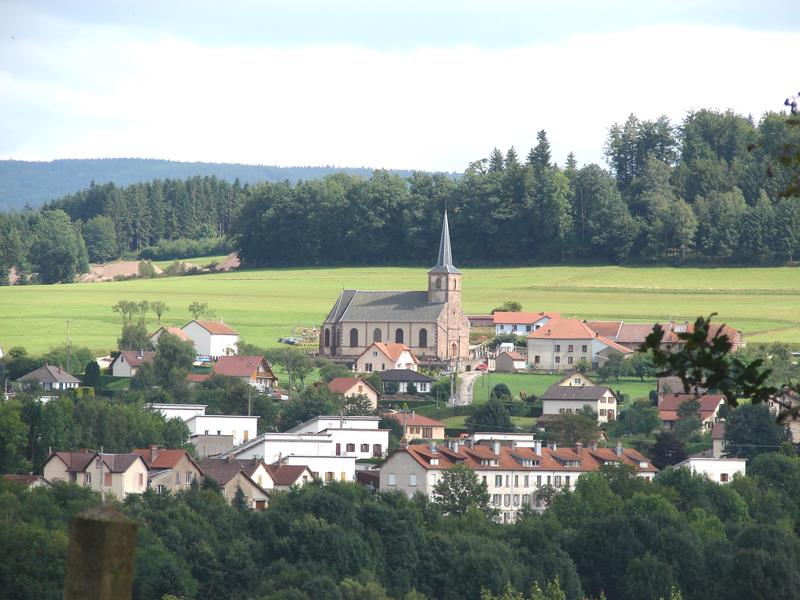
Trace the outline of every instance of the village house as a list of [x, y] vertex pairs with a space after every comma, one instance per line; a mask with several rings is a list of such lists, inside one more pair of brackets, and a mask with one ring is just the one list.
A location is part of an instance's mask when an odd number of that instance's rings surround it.
[[727, 441], [725, 438], [725, 423], [723, 419], [713, 424], [711, 432], [712, 446], [712, 456], [715, 458], [720, 458], [725, 455], [727, 446]]
[[212, 370], [213, 375], [232, 377], [237, 378], [262, 392], [268, 391], [277, 385], [278, 379], [274, 374], [267, 360], [262, 356], [232, 355], [234, 356], [220, 356], [214, 364]]
[[[770, 399], [766, 403], [771, 413], [777, 417], [782, 412], [789, 410], [796, 411], [800, 405], [800, 396], [791, 391], [784, 391], [778, 395], [775, 399]], [[785, 422], [791, 437], [792, 444], [800, 444], [800, 418], [796, 414], [789, 415]]]
[[314, 476], [308, 467], [304, 465], [291, 465], [275, 463], [267, 466], [268, 471], [272, 478], [273, 484], [272, 489], [279, 491], [286, 491], [294, 487], [300, 487], [314, 481]]
[[[605, 423], [616, 420], [618, 414], [616, 396], [608, 387], [582, 384], [578, 385], [572, 384], [574, 376], [552, 386], [545, 391], [540, 398], [542, 402], [542, 415], [547, 416], [564, 414], [579, 413], [587, 409], [592, 411], [597, 417], [598, 424]], [[581, 375], [577, 374], [578, 379], [584, 379]]]
[[129, 494], [142, 494], [147, 488], [148, 468], [141, 456], [135, 453], [119, 454], [112, 454], [89, 451], [78, 452], [53, 452], [43, 466], [43, 476], [50, 482], [61, 481], [78, 484], [98, 492], [104, 497], [112, 493], [115, 498], [122, 500]]
[[45, 365], [20, 377], [17, 381], [27, 387], [37, 387], [49, 392], [56, 392], [78, 388], [81, 384], [80, 380], [61, 368], [55, 366]]
[[746, 474], [746, 459], [732, 458], [696, 457], [691, 457], [686, 460], [676, 464], [674, 468], [687, 468], [693, 473], [703, 475], [715, 483], [724, 484], [731, 482], [736, 474], [743, 476]]
[[169, 420], [173, 418], [180, 418], [185, 421], [194, 416], [199, 415], [204, 415], [207, 405], [199, 404], [150, 403], [145, 405], [147, 408], [159, 412], [164, 416], [165, 420]]
[[332, 393], [341, 395], [345, 398], [361, 395], [365, 396], [369, 399], [371, 410], [376, 410], [380, 396], [380, 392], [367, 381], [363, 379], [355, 377], [340, 377], [332, 380], [327, 384], [328, 388]]
[[335, 456], [353, 456], [358, 460], [382, 457], [388, 448], [389, 438], [389, 430], [379, 428], [380, 416], [317, 416], [287, 431], [290, 434], [330, 434]]
[[680, 406], [687, 401], [695, 400], [699, 403], [698, 416], [701, 421], [701, 431], [711, 431], [714, 424], [718, 419], [719, 411], [725, 400], [724, 396], [716, 394], [705, 394], [699, 397], [692, 394], [679, 393], [675, 394], [671, 393], [660, 395], [658, 407], [659, 417], [665, 430], [672, 430], [679, 418], [678, 411]]
[[557, 371], [562, 370], [573, 370], [579, 362], [583, 361], [595, 368], [602, 366], [611, 354], [619, 354], [626, 358], [633, 354], [633, 351], [594, 331], [586, 324], [578, 319], [553, 319], [544, 326], [527, 335], [528, 351], [527, 359], [529, 367], [535, 370]]
[[202, 321], [192, 320], [181, 329], [191, 340], [198, 356], [216, 359], [222, 356], [233, 355], [237, 353], [237, 347], [239, 339], [239, 334], [229, 326], [221, 321]]
[[[656, 323], [629, 323], [620, 320], [618, 321], [584, 321], [586, 325], [599, 334], [612, 340], [621, 345], [637, 351], [643, 344], [647, 336], [651, 334]], [[662, 325], [664, 332], [660, 346], [663, 351], [676, 351], [680, 349], [684, 342], [679, 339], [678, 334], [693, 331], [694, 326], [687, 321], [680, 323], [671, 321]], [[726, 335], [731, 343], [733, 351], [745, 346], [741, 332], [729, 326], [722, 324], [712, 324], [709, 331], [708, 340], [712, 339], [718, 332], [722, 335]]]
[[117, 377], [134, 377], [143, 363], [151, 363], [156, 352], [152, 351], [130, 351], [126, 350], [120, 352], [110, 365], [112, 376]]
[[513, 351], [504, 350], [497, 355], [494, 360], [494, 371], [499, 372], [512, 373], [527, 370], [527, 365], [526, 358], [517, 352]]
[[258, 416], [232, 415], [215, 415], [197, 414], [188, 418], [185, 422], [190, 432], [190, 436], [199, 434], [210, 435], [231, 435], [235, 446], [243, 443], [255, 437], [257, 433]]
[[428, 291], [368, 291], [349, 289], [343, 290], [322, 325], [320, 339], [320, 355], [351, 364], [374, 342], [391, 342], [407, 345], [419, 359], [442, 362], [458, 363], [469, 359], [469, 336], [470, 324], [461, 306], [461, 272], [453, 265], [447, 214], [444, 214], [437, 264], [428, 271]]
[[428, 394], [432, 392], [432, 387], [436, 380], [431, 377], [417, 371], [408, 369], [393, 369], [377, 373], [383, 385], [383, 392], [391, 394], [397, 393], [402, 394], [409, 393], [409, 390], [414, 391], [419, 394]]
[[428, 440], [445, 440], [445, 429], [446, 425], [442, 422], [422, 415], [418, 415], [413, 411], [409, 412], [387, 413], [383, 417], [399, 422], [403, 428], [403, 434], [401, 438], [407, 442], [417, 439]]
[[184, 331], [180, 327], [170, 326], [163, 326], [150, 335], [149, 340], [153, 347], [157, 346], [158, 340], [163, 333], [168, 333], [177, 337], [183, 341], [192, 343], [192, 338]]
[[233, 435], [226, 435], [206, 434], [194, 434], [190, 435], [189, 441], [195, 448], [196, 454], [199, 459], [221, 456], [229, 452], [234, 448]]
[[374, 342], [356, 359], [354, 370], [358, 373], [367, 373], [398, 369], [406, 369], [416, 371], [418, 366], [418, 361], [407, 345], [400, 343], [390, 343]]
[[149, 448], [134, 449], [132, 452], [141, 456], [144, 460], [149, 469], [148, 480], [148, 485], [160, 493], [168, 491], [175, 493], [189, 488], [194, 480], [199, 480], [203, 475], [202, 470], [186, 450], [172, 449], [163, 449], [151, 444]]
[[237, 488], [241, 489], [244, 496], [244, 500], [248, 508], [261, 511], [267, 507], [269, 498], [267, 491], [257, 483], [256, 478], [261, 477], [261, 482], [272, 481], [262, 461], [240, 461], [229, 458], [217, 459], [210, 458], [200, 461], [199, 465], [204, 474], [205, 478], [214, 480], [220, 487], [223, 496], [229, 504], [232, 504], [236, 496]]
[[498, 510], [500, 523], [513, 522], [523, 507], [539, 511], [547, 508], [540, 492], [553, 487], [559, 489], [573, 489], [577, 480], [582, 474], [599, 470], [604, 465], [620, 464], [630, 466], [641, 477], [650, 481], [658, 470], [636, 450], [619, 446], [613, 448], [584, 447], [580, 444], [570, 448], [560, 448], [554, 444], [548, 447], [529, 434], [529, 444], [518, 445], [513, 441], [488, 438], [476, 443], [474, 439], [468, 439], [466, 445], [456, 441], [449, 444], [417, 444], [399, 448], [382, 465], [380, 471], [380, 491], [401, 491], [411, 496], [419, 492], [433, 499], [435, 486], [441, 479], [444, 471], [458, 465], [463, 465], [475, 471], [481, 481], [487, 485], [491, 506]]
[[495, 311], [492, 316], [493, 322], [495, 329], [495, 335], [508, 334], [512, 333], [522, 337], [542, 327], [552, 320], [560, 318], [560, 314], [553, 312], [517, 312]]

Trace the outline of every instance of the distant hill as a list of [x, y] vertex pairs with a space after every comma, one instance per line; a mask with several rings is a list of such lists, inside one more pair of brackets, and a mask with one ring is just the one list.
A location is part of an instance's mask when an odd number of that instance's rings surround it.
[[[27, 205], [37, 207], [44, 203], [84, 189], [93, 181], [97, 184], [111, 182], [120, 186], [159, 179], [184, 179], [194, 176], [214, 176], [232, 182], [237, 178], [243, 183], [288, 180], [293, 183], [299, 180], [317, 179], [336, 172], [370, 176], [373, 170], [368, 168], [341, 168], [329, 166], [315, 167], [284, 167], [257, 165], [193, 162], [180, 162], [156, 159], [112, 158], [108, 159], [68, 159], [45, 162], [34, 162], [11, 160], [0, 160], [0, 211], [21, 208]], [[404, 177], [410, 175], [412, 171], [402, 170], [390, 171]]]

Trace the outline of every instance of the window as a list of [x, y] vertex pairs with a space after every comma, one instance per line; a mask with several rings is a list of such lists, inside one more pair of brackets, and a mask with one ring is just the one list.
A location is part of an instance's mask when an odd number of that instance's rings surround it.
[[729, 480], [729, 475], [726, 473], [721, 473], [720, 476], [720, 482], [728, 482]]
[[587, 345], [582, 345], [581, 347], [581, 351], [584, 353], [585, 353], [589, 350], [588, 349]]
[[386, 370], [386, 367], [385, 363], [381, 363], [381, 370]]
[[249, 440], [249, 432], [248, 430], [244, 430], [243, 433], [243, 441], [245, 441], [245, 442]]
[[181, 483], [181, 473], [178, 471], [176, 471], [175, 476], [175, 483], [176, 485], [180, 485]]
[[145, 487], [144, 474], [140, 473], [138, 475], [138, 486], [140, 489]]
[[369, 452], [369, 444], [361, 444], [360, 449], [361, 452]]
[[519, 477], [518, 475], [514, 475], [514, 486], [517, 487], [519, 486]]
[[482, 481], [485, 486], [487, 483], [487, 476], [485, 475], [482, 476]]
[[359, 394], [363, 393], [363, 385], [361, 384], [358, 385], [358, 390]]
[[529, 477], [530, 476], [526, 475], [524, 477], [524, 487], [529, 487]]
[[511, 502], [511, 495], [509, 494], [505, 494], [503, 498], [504, 504], [506, 506], [510, 506]]
[[510, 487], [510, 477], [511, 476], [507, 475], [505, 477], [505, 483], [506, 487]]
[[347, 480], [346, 476], [346, 472], [340, 472], [340, 481], [344, 482]]
[[422, 437], [426, 439], [431, 439], [433, 436], [432, 431], [432, 427], [423, 427], [422, 430]]
[[607, 410], [602, 408], [599, 411], [599, 416], [606, 416], [607, 412]]
[[324, 332], [324, 347], [328, 348], [329, 346], [330, 348], [330, 330], [326, 328]]
[[541, 487], [542, 483], [542, 476], [540, 475], [539, 474], [536, 478], [536, 485], [537, 487]]
[[558, 356], [556, 356], [554, 360], [555, 363], [558, 364], [560, 363], [560, 357]]
[[564, 414], [566, 411], [566, 409], [564, 408], [559, 408], [559, 412], [560, 414]]
[[373, 342], [381, 342], [382, 340], [382, 330], [379, 328], [375, 328], [373, 331]]
[[388, 485], [391, 486], [396, 486], [396, 474], [392, 473], [388, 473]]
[[112, 484], [112, 473], [108, 472], [104, 474], [104, 486], [111, 486]]
[[441, 278], [437, 278], [435, 282], [436, 289], [441, 289], [442, 285], [442, 280]]
[[556, 352], [560, 352], [561, 350], [560, 344], [556, 344], [554, 347], [554, 351]]
[[426, 328], [422, 328], [419, 332], [419, 341], [418, 346], [425, 349], [428, 345], [428, 333]]
[[160, 483], [157, 487], [157, 492], [160, 494], [166, 493], [167, 489], [165, 485], [161, 484]]
[[101, 467], [101, 458], [96, 458], [95, 461], [95, 467], [96, 469], [100, 469]]
[[580, 385], [582, 384], [582, 380], [580, 377], [576, 377], [574, 380], [574, 382], [576, 385]]
[[546, 478], [546, 485], [550, 486], [551, 484], [551, 476], [548, 475]]
[[495, 475], [495, 487], [501, 487], [502, 485], [502, 475]]
[[403, 328], [397, 328], [395, 332], [395, 343], [404, 343], [404, 333], [402, 329]]
[[415, 474], [409, 474], [409, 486], [416, 487], [417, 485], [417, 475]]
[[569, 356], [567, 360], [568, 364], [573, 364], [573, 357], [571, 356]]
[[334, 472], [326, 472], [325, 476], [325, 480], [326, 482], [330, 482], [334, 481]]
[[568, 347], [568, 352], [572, 353], [574, 350], [574, 346], [571, 344], [569, 344]]
[[569, 489], [570, 485], [571, 476], [565, 476], [565, 483], [567, 488]]
[[492, 497], [492, 504], [498, 507], [501, 503], [501, 495], [499, 494], [494, 494]]
[[351, 328], [349, 335], [350, 341], [350, 345], [351, 347], [355, 347], [359, 345], [358, 342], [358, 330], [355, 328]]
[[84, 476], [84, 485], [88, 486], [91, 485], [91, 473], [85, 473]]
[[373, 449], [372, 454], [373, 452], [373, 457], [380, 457], [382, 454], [382, 448], [381, 444], [373, 444]]
[[187, 471], [185, 475], [186, 475], [185, 480], [187, 484], [188, 485], [192, 483], [193, 479], [193, 474], [191, 471]]
[[535, 355], [534, 358], [534, 363], [536, 364], [540, 364], [540, 357], [539, 355]]
[[353, 443], [349, 443], [347, 444], [346, 445], [346, 451], [349, 452], [355, 452], [355, 444]]
[[206, 430], [205, 429], [204, 434], [207, 435], [209, 434], [209, 430]]
[[530, 332], [531, 330], [531, 325], [526, 325], [526, 332]]
[[518, 494], [514, 494], [513, 497], [513, 505], [515, 506], [519, 506], [520, 499], [520, 495]]
[[561, 485], [561, 476], [554, 476], [554, 484], [556, 487], [560, 487]]
[[530, 495], [526, 494], [523, 494], [522, 497], [522, 503], [524, 506], [528, 506], [530, 503]]
[[518, 330], [518, 326], [515, 324], [516, 325], [512, 325], [512, 331], [515, 332]]

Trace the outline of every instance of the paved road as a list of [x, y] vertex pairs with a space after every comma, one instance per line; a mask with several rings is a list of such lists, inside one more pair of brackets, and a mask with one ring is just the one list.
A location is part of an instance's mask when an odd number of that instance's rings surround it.
[[459, 383], [455, 405], [468, 405], [472, 403], [473, 399], [473, 387], [476, 380], [485, 373], [478, 371], [463, 372], [459, 376]]

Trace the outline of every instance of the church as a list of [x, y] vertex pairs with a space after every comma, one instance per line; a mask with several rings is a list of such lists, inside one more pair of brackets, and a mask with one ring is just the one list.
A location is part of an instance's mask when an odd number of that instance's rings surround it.
[[429, 270], [427, 291], [367, 291], [348, 289], [342, 291], [321, 328], [320, 339], [320, 355], [342, 361], [353, 361], [373, 342], [404, 343], [423, 362], [444, 363], [469, 359], [469, 322], [461, 305], [461, 272], [453, 264], [447, 215], [445, 211], [443, 222], [437, 264]]

